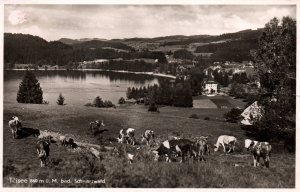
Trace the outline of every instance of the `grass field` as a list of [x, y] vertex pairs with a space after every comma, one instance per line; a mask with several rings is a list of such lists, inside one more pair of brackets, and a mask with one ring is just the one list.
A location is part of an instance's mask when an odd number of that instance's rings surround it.
[[[114, 109], [103, 109], [80, 106], [76, 107], [27, 104], [8, 104], [4, 103], [3, 148], [3, 187], [152, 187], [227, 187], [234, 188], [238, 187], [247, 188], [257, 187], [264, 188], [295, 188], [295, 154], [273, 152], [271, 159], [270, 168], [253, 168], [252, 163], [252, 158], [243, 148], [244, 133], [237, 124], [226, 123], [222, 121], [223, 115], [227, 109], [200, 109], [165, 107], [161, 108], [159, 113], [149, 113], [144, 106], [136, 105]], [[207, 162], [192, 162], [180, 164], [179, 162], [168, 163], [162, 162], [154, 162], [149, 148], [143, 144], [139, 148], [117, 144], [114, 140], [118, 135], [120, 129], [132, 127], [137, 130], [136, 138], [147, 129], [152, 129], [158, 134], [158, 140], [162, 141], [170, 136], [179, 136], [189, 138], [202, 135], [209, 135], [209, 144], [213, 145], [219, 135], [224, 134], [235, 135], [239, 141], [236, 152], [227, 155], [222, 152], [213, 152], [211, 156], [206, 157]], [[39, 168], [39, 162], [35, 150], [36, 137], [31, 136], [19, 139], [13, 139], [7, 124], [12, 115], [18, 116], [22, 121], [24, 127], [55, 131], [74, 138], [75, 142], [84, 142], [117, 148], [117, 153], [104, 149], [100, 151], [101, 158], [97, 159], [89, 153], [84, 151], [67, 149], [59, 145], [51, 144], [49, 165], [44, 168]], [[88, 129], [89, 122], [96, 119], [104, 120], [107, 131], [100, 134], [93, 134]], [[23, 179], [28, 178], [42, 180], [51, 179], [57, 179], [58, 183], [54, 182], [21, 183], [17, 184], [9, 180], [13, 178]], [[74, 183], [75, 179], [90, 180], [105, 179], [105, 183]], [[127, 151], [136, 155], [133, 164], [128, 164], [126, 157]], [[189, 119], [190, 114], [197, 114], [200, 119]], [[73, 182], [61, 184], [60, 179], [69, 180]], [[210, 117], [210, 121], [202, 120], [206, 117]]]

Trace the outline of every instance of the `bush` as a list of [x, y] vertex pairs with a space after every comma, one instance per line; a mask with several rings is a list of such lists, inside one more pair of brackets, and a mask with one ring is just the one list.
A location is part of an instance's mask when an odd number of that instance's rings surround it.
[[60, 92], [58, 99], [57, 100], [57, 104], [60, 105], [64, 105], [64, 101], [65, 99]]
[[125, 99], [122, 97], [121, 97], [118, 102], [118, 104], [125, 104]]
[[94, 105], [91, 103], [86, 103], [85, 106], [89, 107], [93, 107]]
[[148, 109], [148, 111], [155, 112], [159, 112], [159, 110], [155, 103], [154, 103], [150, 104], [150, 105]]
[[199, 119], [199, 116], [197, 114], [193, 114], [188, 117], [194, 119]]
[[93, 101], [93, 106], [96, 107], [104, 107], [104, 102], [102, 101], [102, 97], [101, 99], [98, 95]]
[[206, 117], [203, 119], [209, 121], [210, 119], [210, 117]]
[[224, 118], [225, 118], [227, 122], [236, 123], [241, 119], [241, 114], [243, 111], [243, 110], [236, 108], [232, 108], [230, 111], [224, 114]]
[[33, 73], [27, 70], [24, 76], [22, 81], [19, 86], [19, 89], [17, 95], [17, 102], [22, 103], [27, 103], [42, 104], [43, 102], [43, 92], [40, 86], [40, 84]]
[[110, 107], [114, 107], [114, 104], [110, 101], [104, 101], [103, 103], [103, 107], [109, 108]]
[[108, 100], [104, 101], [98, 96], [93, 100], [93, 103], [87, 103], [84, 105], [88, 107], [92, 107], [107, 108], [114, 107], [114, 108], [116, 107], [112, 102]]

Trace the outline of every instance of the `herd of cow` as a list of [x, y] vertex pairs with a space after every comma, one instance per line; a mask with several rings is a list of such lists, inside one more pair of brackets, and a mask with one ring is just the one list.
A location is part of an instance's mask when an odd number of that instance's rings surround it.
[[[178, 157], [180, 157], [180, 162], [184, 162], [189, 158], [196, 160], [205, 161], [205, 155], [210, 155], [210, 147], [208, 143], [208, 137], [201, 136], [189, 139], [174, 137], [157, 144], [155, 137], [154, 131], [150, 130], [146, 130], [144, 134], [141, 137], [141, 143], [146, 143], [146, 145], [150, 145], [152, 143], [156, 144], [159, 147], [151, 152], [154, 156], [154, 160], [157, 161], [164, 159], [168, 162], [172, 162], [174, 160]], [[245, 148], [251, 151], [254, 161], [254, 167], [259, 166], [259, 159], [263, 158], [264, 163], [265, 167], [269, 168], [269, 164], [271, 152], [271, 145], [267, 142], [260, 142], [248, 139], [245, 139]], [[219, 147], [222, 146], [224, 152], [230, 153], [235, 151], [235, 147], [237, 140], [234, 136], [222, 135], [219, 136], [217, 141], [214, 145], [214, 151], [218, 151]], [[43, 138], [38, 141], [36, 147], [37, 153], [41, 163], [41, 167], [46, 166], [46, 161], [49, 156], [51, 140]], [[118, 143], [126, 144], [135, 146], [137, 143], [135, 136], [135, 129], [131, 128], [121, 129], [119, 135], [117, 139]], [[19, 129], [22, 128], [22, 124], [19, 119], [20, 118], [14, 116], [8, 123], [13, 135], [13, 138], [16, 138]], [[97, 129], [102, 126], [105, 126], [103, 121], [95, 120], [97, 121], [90, 122], [89, 127], [93, 130]], [[72, 146], [74, 145], [74, 140], [70, 138], [68, 140], [63, 136], [61, 136], [60, 139], [61, 144], [65, 146], [67, 145]], [[127, 156], [129, 163], [132, 163], [135, 155], [127, 152]]]

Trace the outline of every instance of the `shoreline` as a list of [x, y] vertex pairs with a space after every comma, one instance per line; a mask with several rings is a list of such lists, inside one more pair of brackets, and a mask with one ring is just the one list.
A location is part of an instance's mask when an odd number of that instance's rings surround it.
[[[110, 72], [125, 73], [141, 74], [150, 75], [161, 77], [171, 78], [172, 79], [176, 79], [176, 76], [172, 75], [165, 74], [161, 73], [147, 72], [137, 72], [121, 70], [113, 70], [95, 69], [70, 69], [70, 71], [106, 71]], [[42, 69], [5, 69], [3, 70], [19, 71], [23, 71], [27, 70], [34, 71], [67, 71], [69, 70], [63, 69], [46, 69], [48, 70]]]

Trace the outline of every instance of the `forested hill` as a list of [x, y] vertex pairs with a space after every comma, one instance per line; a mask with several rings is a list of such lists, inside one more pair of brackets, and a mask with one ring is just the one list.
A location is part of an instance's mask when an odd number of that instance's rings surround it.
[[165, 55], [172, 55], [176, 50], [183, 49], [188, 50], [193, 58], [202, 53], [208, 53], [212, 54], [211, 58], [216, 61], [236, 61], [249, 60], [249, 50], [257, 48], [257, 42], [262, 30], [245, 30], [240, 32], [217, 35], [219, 36], [203, 35], [185, 36], [181, 35], [161, 37], [151, 38], [135, 38], [123, 39], [103, 40], [95, 38], [91, 39], [72, 40], [72, 39], [63, 38], [58, 41], [53, 41], [49, 42], [37, 36], [21, 34], [4, 33], [4, 63], [27, 63], [43, 65], [43, 64], [58, 65], [65, 65], [71, 62], [75, 62], [99, 59], [109, 59], [122, 58], [126, 60], [139, 59], [145, 58], [150, 59], [158, 59], [159, 62], [164, 63], [167, 61]]

